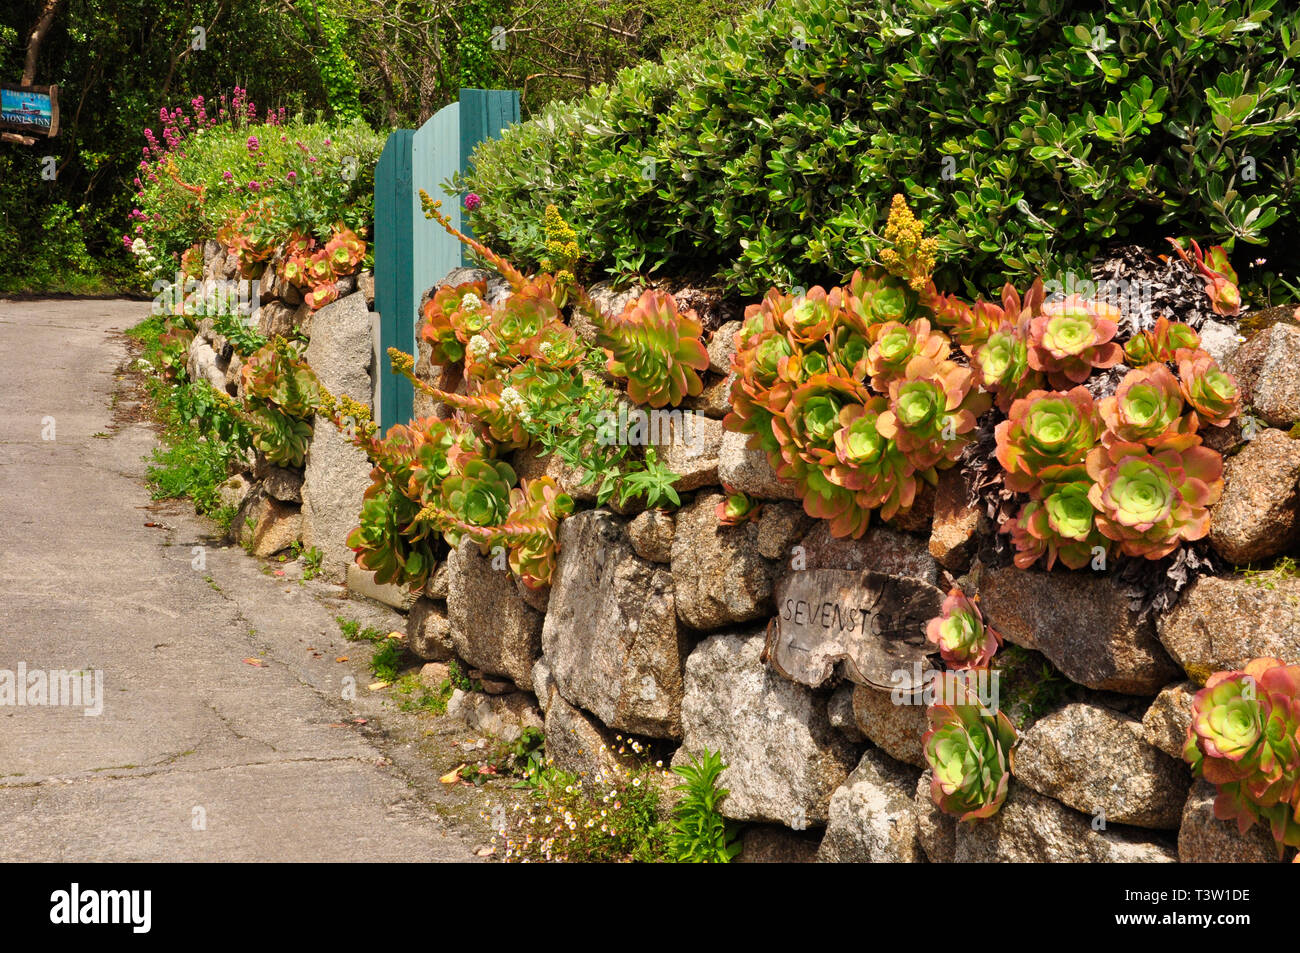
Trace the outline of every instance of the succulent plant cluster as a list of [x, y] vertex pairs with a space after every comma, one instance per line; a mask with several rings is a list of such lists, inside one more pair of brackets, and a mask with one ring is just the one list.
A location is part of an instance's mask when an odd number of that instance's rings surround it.
[[357, 564], [375, 573], [377, 582], [407, 584], [418, 590], [423, 587], [437, 564], [442, 541], [433, 524], [421, 518], [428, 496], [441, 493], [442, 484], [464, 467], [479, 459], [472, 451], [476, 443], [471, 432], [451, 422], [428, 417], [393, 426], [382, 439], [374, 436], [369, 426], [352, 424], [353, 408], [345, 404], [332, 407], [336, 424], [346, 421], [355, 442], [366, 450], [373, 463], [371, 483], [364, 494], [359, 526], [348, 535], [347, 544], [355, 553]]
[[250, 279], [259, 277], [270, 266], [280, 281], [297, 289], [313, 311], [339, 298], [338, 279], [358, 272], [367, 253], [366, 243], [351, 229], [340, 222], [335, 224], [329, 238], [322, 242], [311, 235], [294, 230], [286, 238], [266, 204], [258, 203], [234, 218], [218, 231], [217, 239], [239, 262], [241, 276]]
[[281, 237], [277, 232], [269, 206], [256, 201], [217, 230], [216, 237], [218, 242], [237, 258], [241, 276], [245, 278], [256, 278], [260, 275], [279, 247]]
[[941, 810], [967, 822], [996, 814], [1006, 798], [1013, 761], [1013, 750], [1017, 737], [1014, 727], [1004, 713], [987, 709], [967, 681], [976, 673], [988, 669], [1001, 642], [1001, 636], [986, 623], [978, 606], [978, 596], [969, 598], [958, 588], [953, 588], [940, 606], [940, 614], [927, 622], [926, 639], [937, 646], [947, 670], [938, 681], [939, 691], [927, 711], [929, 729], [923, 739], [924, 754], [932, 772], [931, 797]]
[[1006, 798], [1014, 763], [1015, 729], [1003, 711], [989, 712], [960, 679], [943, 679], [943, 696], [927, 710], [929, 728], [923, 737], [923, 751], [932, 771], [931, 798], [945, 812], [967, 822], [992, 816], [1000, 809]]
[[1221, 820], [1235, 820], [1243, 834], [1258, 821], [1268, 825], [1281, 856], [1286, 847], [1300, 847], [1300, 665], [1288, 665], [1276, 658], [1261, 658], [1250, 661], [1242, 670], [1215, 672], [1194, 698], [1191, 721], [1183, 754], [1195, 775], [1217, 785], [1214, 815]]
[[[808, 514], [829, 520], [832, 535], [861, 537], [875, 508], [887, 520], [913, 504], [920, 479], [935, 483], [937, 471], [953, 466], [974, 435], [978, 418], [994, 401], [1005, 418], [996, 427], [997, 454], [1006, 487], [1029, 498], [999, 529], [1012, 537], [1022, 569], [1043, 558], [1078, 569], [1115, 550], [1154, 560], [1209, 531], [1207, 509], [1222, 493], [1222, 459], [1195, 435], [1201, 425], [1224, 426], [1241, 410], [1237, 384], [1203, 349], [1193, 328], [1163, 319], [1123, 347], [1115, 340], [1122, 315], [1112, 304], [1075, 295], [1049, 301], [1039, 280], [1022, 296], [1008, 283], [999, 301], [969, 303], [937, 291], [930, 279], [935, 249], [904, 202], [896, 195], [885, 228], [884, 267], [855, 273], [847, 286], [792, 296], [775, 291], [747, 310], [732, 363], [736, 376], [726, 428], [750, 435], [749, 448], [764, 451], [778, 476], [798, 485]], [[1132, 366], [1114, 395], [1097, 401], [1086, 385], [1093, 375], [1126, 361]], [[1219, 248], [1205, 264], [1197, 248], [1198, 262], [1225, 283], [1231, 270]], [[1232, 298], [1220, 283], [1220, 299]]]
[[280, 280], [297, 288], [311, 309], [315, 310], [339, 298], [338, 279], [354, 274], [359, 270], [366, 254], [367, 244], [353, 231], [339, 222], [323, 245], [310, 236], [294, 233], [278, 252], [277, 275]]
[[901, 198], [894, 202], [885, 231], [891, 242], [886, 267], [857, 271], [845, 287], [788, 295], [773, 289], [760, 304], [749, 307], [736, 340], [732, 409], [723, 422], [729, 430], [750, 434], [749, 448], [764, 451], [777, 475], [799, 486], [807, 514], [829, 520], [833, 536], [861, 538], [874, 508], [887, 520], [913, 505], [920, 481], [937, 482], [937, 471], [952, 467], [974, 436], [977, 418], [991, 405], [991, 397], [979, 387], [974, 370], [953, 360], [950, 339], [934, 327], [944, 302], [929, 279], [934, 250]]
[[301, 345], [276, 337], [247, 358], [241, 369], [244, 394], [243, 416], [249, 425], [254, 447], [263, 452], [272, 464], [285, 467], [302, 465], [313, 434], [311, 419], [321, 402], [321, 387], [318, 379], [301, 355]]
[[[1240, 412], [1241, 398], [1235, 381], [1201, 348], [1195, 330], [1160, 318], [1154, 330], [1131, 338], [1123, 353], [1136, 365], [1121, 380], [1114, 394], [1098, 400], [1081, 383], [1066, 390], [1034, 390], [1014, 399], [996, 430], [997, 458], [1003, 469], [1005, 486], [1030, 498], [1000, 527], [1016, 545], [1016, 565], [1026, 568], [1045, 556], [1048, 569], [1058, 560], [1076, 570], [1118, 549], [1129, 556], [1157, 559], [1168, 555], [1183, 542], [1203, 538], [1209, 531], [1208, 507], [1222, 495], [1222, 456], [1204, 445], [1197, 431], [1203, 425], [1224, 426]], [[1109, 342], [1113, 320], [1097, 317], [1097, 308], [1074, 305], [1071, 319], [1104, 326], [1091, 337], [1107, 337], [1105, 350], [1093, 348], [1092, 367], [1113, 367], [1119, 349]], [[1053, 373], [1064, 373], [1069, 381], [1088, 376], [1081, 365], [1054, 372], [1042, 358], [1037, 365], [1053, 383]], [[1027, 346], [1032, 357], [1036, 347], [1033, 326], [1048, 328], [1040, 314], [1031, 321]], [[1075, 329], [1067, 335], [1073, 340], [1087, 342], [1089, 333]]]
[[[489, 249], [456, 229], [423, 192], [424, 211], [496, 268], [511, 286], [510, 296], [490, 305], [485, 281], [440, 287], [424, 305], [420, 336], [430, 347], [430, 360], [443, 370], [436, 387], [416, 375], [413, 357], [391, 349], [391, 368], [452, 413], [448, 421], [430, 418], [392, 429], [382, 442], [363, 430], [353, 437], [376, 464], [361, 523], [349, 539], [359, 563], [391, 580], [422, 586], [437, 554], [430, 548], [440, 539], [450, 547], [471, 539], [485, 555], [501, 546], [515, 575], [529, 588], [548, 585], [554, 569], [560, 520], [573, 511], [573, 500], [548, 476], [521, 481], [501, 454], [539, 444], [544, 452], [557, 430], [573, 429], [573, 397], [596, 392], [598, 401], [614, 407], [618, 395], [596, 377], [602, 362], [610, 374], [627, 379], [627, 397], [659, 408], [701, 391], [699, 372], [709, 364], [698, 319], [680, 312], [672, 296], [649, 291], [614, 318], [606, 317], [574, 279], [579, 252], [558, 210], [548, 211], [547, 228], [554, 236], [553, 262], [559, 273], [525, 276]], [[566, 322], [563, 309], [570, 306], [585, 313], [597, 328], [597, 348], [590, 347]]]

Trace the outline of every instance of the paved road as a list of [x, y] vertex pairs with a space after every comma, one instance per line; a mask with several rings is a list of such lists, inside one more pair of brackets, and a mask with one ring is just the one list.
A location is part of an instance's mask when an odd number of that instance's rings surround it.
[[[0, 860], [470, 860], [473, 846], [442, 825], [420, 787], [385, 755], [386, 738], [353, 723], [354, 705], [343, 700], [334, 611], [312, 586], [287, 586], [239, 550], [209, 539], [210, 527], [183, 504], [150, 504], [142, 459], [156, 440], [148, 424], [128, 421], [115, 428], [113, 404], [127, 350], [119, 332], [142, 319], [148, 305], [123, 301], [0, 302], [0, 832]], [[83, 707], [18, 706], [5, 696], [6, 673], [102, 671], [102, 714], [87, 717]], [[203, 547], [204, 568], [195, 569], [195, 547]]]

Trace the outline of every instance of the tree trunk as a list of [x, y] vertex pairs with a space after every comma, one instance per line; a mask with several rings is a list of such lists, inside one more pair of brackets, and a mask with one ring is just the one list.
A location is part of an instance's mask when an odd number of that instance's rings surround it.
[[26, 52], [24, 69], [20, 85], [30, 86], [35, 84], [37, 61], [41, 44], [51, 25], [58, 8], [63, 0], [45, 0], [36, 23], [29, 37]]

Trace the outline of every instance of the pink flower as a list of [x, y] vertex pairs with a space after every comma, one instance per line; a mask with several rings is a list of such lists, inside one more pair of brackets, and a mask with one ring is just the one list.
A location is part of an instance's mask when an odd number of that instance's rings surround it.
[[251, 180], [248, 184], [248, 189], [255, 192], [260, 188], [260, 184], [255, 180]]
[[471, 192], [465, 196], [464, 202], [464, 206], [467, 210], [472, 212], [481, 206], [482, 199], [478, 194]]

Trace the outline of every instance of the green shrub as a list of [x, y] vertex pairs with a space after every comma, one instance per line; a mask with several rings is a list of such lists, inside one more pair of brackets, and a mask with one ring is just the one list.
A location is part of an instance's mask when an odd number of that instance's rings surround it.
[[1166, 0], [936, 0], [892, 4], [878, 0], [785, 0], [670, 64], [634, 69], [567, 108], [556, 107], [478, 148], [463, 186], [484, 200], [472, 218], [476, 233], [508, 243], [516, 258], [541, 258], [540, 209], [550, 202], [563, 208], [597, 263], [612, 272], [717, 269], [742, 295], [762, 294], [769, 286], [836, 280], [873, 256], [889, 198], [900, 189], [920, 216], [939, 223], [940, 255], [962, 268], [940, 276], [951, 287], [963, 276], [980, 291], [994, 290], [1007, 278], [1059, 274], [1117, 239], [1161, 246], [1165, 235], [1193, 234], [1223, 242], [1284, 245], [1295, 238], [1300, 198], [1295, 174], [1300, 101], [1286, 58], [1300, 52], [1300, 15], [1271, 0], [1183, 3]]

